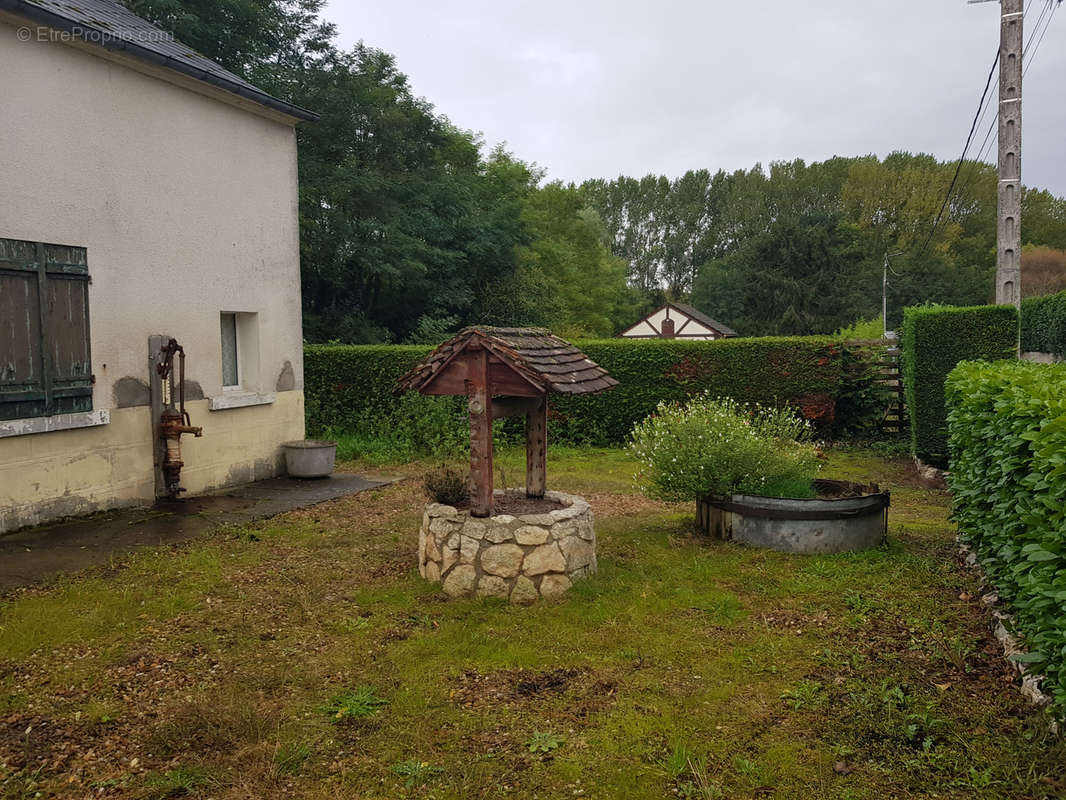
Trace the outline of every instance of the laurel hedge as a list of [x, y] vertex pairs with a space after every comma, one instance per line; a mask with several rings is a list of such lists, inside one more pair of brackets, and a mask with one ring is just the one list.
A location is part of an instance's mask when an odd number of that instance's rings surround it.
[[951, 370], [961, 361], [1010, 359], [1016, 356], [1018, 337], [1018, 318], [1016, 308], [1009, 306], [952, 307], [944, 306], [922, 306], [904, 309], [902, 338], [902, 374], [911, 429], [912, 452], [925, 462], [940, 467], [947, 467], [947, 425], [944, 398], [944, 383]]
[[1066, 365], [1041, 365], [1017, 361], [962, 363], [953, 370], [947, 382], [950, 472], [955, 518], [965, 539], [970, 543], [1002, 598], [1013, 607], [1018, 628], [1025, 636], [1030, 653], [1021, 659], [1049, 678], [1044, 688], [1052, 695], [1061, 711], [1066, 709]]
[[1066, 290], [1056, 294], [1022, 300], [1021, 341], [1023, 351], [1051, 353], [1066, 357]]
[[[659, 401], [683, 400], [705, 391], [747, 402], [795, 406], [827, 434], [873, 432], [884, 409], [884, 392], [876, 383], [879, 348], [850, 345], [825, 337], [732, 339], [709, 342], [621, 339], [577, 342], [579, 347], [620, 381], [618, 386], [602, 395], [571, 397], [555, 394], [550, 397], [549, 435], [555, 443], [609, 445], [624, 442], [635, 423], [652, 413]], [[463, 440], [466, 422], [460, 398], [393, 397], [396, 380], [432, 350], [425, 346], [310, 346], [305, 347], [305, 391], [309, 431], [317, 435], [327, 431], [378, 431], [381, 435], [414, 437], [419, 440], [416, 450], [434, 452]]]

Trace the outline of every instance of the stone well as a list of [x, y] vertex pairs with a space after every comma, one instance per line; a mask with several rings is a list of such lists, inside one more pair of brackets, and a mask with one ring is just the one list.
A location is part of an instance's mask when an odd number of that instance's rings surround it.
[[576, 580], [596, 572], [597, 565], [593, 519], [590, 505], [582, 497], [549, 491], [544, 496], [565, 506], [545, 513], [517, 516], [501, 515], [480, 519], [453, 507], [434, 503], [427, 505], [419, 535], [419, 571], [430, 582], [442, 582], [444, 592], [452, 597], [489, 596], [508, 599], [513, 603], [530, 603], [541, 597], [557, 597], [566, 592]]

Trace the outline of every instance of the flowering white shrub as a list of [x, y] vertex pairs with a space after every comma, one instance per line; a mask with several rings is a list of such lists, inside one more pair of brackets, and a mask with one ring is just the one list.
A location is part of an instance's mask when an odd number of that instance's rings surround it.
[[660, 403], [655, 413], [636, 425], [628, 447], [641, 465], [636, 477], [642, 492], [654, 498], [673, 501], [692, 500], [705, 495], [745, 494], [788, 497], [813, 497], [812, 484], [820, 466], [814, 446], [807, 441], [809, 430], [807, 423], [788, 410], [741, 404], [730, 398], [717, 398], [704, 394], [684, 404]]

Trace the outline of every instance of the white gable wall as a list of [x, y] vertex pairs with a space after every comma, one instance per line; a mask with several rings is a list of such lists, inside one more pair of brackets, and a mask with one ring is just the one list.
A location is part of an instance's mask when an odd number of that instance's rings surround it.
[[20, 41], [9, 22], [0, 22], [0, 94], [5, 100], [0, 122], [0, 237], [87, 247], [95, 410], [110, 419], [110, 424], [78, 430], [5, 437], [0, 424], [0, 531], [60, 515], [154, 498], [153, 423], [145, 406], [115, 388], [123, 378], [148, 382], [148, 337], [156, 333], [176, 336], [187, 352], [187, 378], [200, 384], [205, 398], [222, 398], [220, 312], [246, 312], [257, 315], [258, 376], [248, 390], [262, 395], [266, 405], [209, 412], [207, 399], [190, 405], [194, 425], [205, 427], [203, 439], [183, 438], [183, 483], [191, 492], [277, 473], [282, 439], [303, 438], [303, 386], [296, 143], [294, 126], [255, 114], [61, 42]]
[[[669, 308], [669, 318], [674, 321], [676, 338], [702, 340], [714, 340], [720, 337], [717, 333], [677, 309]], [[667, 309], [663, 307], [641, 322], [620, 334], [622, 337], [643, 338], [661, 336], [663, 323], [667, 318]]]

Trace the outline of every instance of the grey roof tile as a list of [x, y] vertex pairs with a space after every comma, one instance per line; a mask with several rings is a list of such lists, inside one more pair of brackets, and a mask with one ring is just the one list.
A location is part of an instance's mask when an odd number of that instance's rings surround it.
[[0, 0], [0, 8], [52, 28], [66, 31], [89, 43], [125, 53], [144, 61], [173, 70], [301, 120], [318, 119], [314, 113], [272, 96], [176, 39], [170, 34], [136, 15], [116, 0]]

